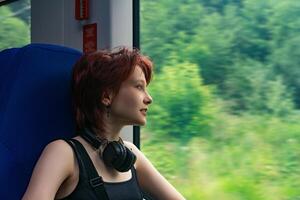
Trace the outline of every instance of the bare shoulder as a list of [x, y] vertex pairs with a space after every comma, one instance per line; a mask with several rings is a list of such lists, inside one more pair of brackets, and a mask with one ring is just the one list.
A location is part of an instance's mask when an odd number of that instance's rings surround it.
[[140, 156], [144, 156], [144, 155], [136, 146], [136, 145], [131, 142], [127, 141], [124, 141], [125, 146], [131, 150], [137, 157], [139, 159]]
[[134, 143], [128, 141], [124, 141], [125, 146], [127, 147], [133, 151], [140, 150], [134, 145], [136, 144], [132, 144]]
[[59, 162], [56, 164], [61, 164], [67, 171], [69, 176], [72, 171], [73, 171], [74, 163], [74, 156], [72, 148], [68, 143], [61, 139], [57, 139], [59, 140], [55, 140], [46, 145], [46, 146], [43, 151], [42, 155], [43, 155], [48, 158], [50, 158], [54, 161], [55, 161]]
[[65, 162], [73, 160], [73, 151], [71, 147], [68, 143], [63, 140], [59, 139], [60, 140], [55, 140], [47, 144], [43, 150], [42, 155], [45, 156], [53, 156], [53, 159], [63, 159]]
[[64, 141], [65, 140], [59, 139], [57, 140], [55, 140], [49, 143], [45, 146], [44, 151], [46, 150], [47, 151], [61, 151], [61, 153], [68, 154], [72, 153], [72, 149], [69, 144]]
[[[41, 154], [36, 164], [31, 177], [29, 184], [25, 193], [22, 199], [25, 200], [29, 199], [33, 200], [38, 199], [54, 199], [55, 195], [63, 181], [71, 175], [74, 169], [74, 160], [73, 151], [69, 144], [62, 140], [55, 140], [46, 145]], [[42, 195], [40, 191], [44, 191]]]

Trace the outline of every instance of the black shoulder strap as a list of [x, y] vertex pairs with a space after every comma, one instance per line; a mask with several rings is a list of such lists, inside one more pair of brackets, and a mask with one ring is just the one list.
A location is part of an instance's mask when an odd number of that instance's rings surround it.
[[79, 169], [80, 171], [79, 176], [84, 176], [82, 177], [86, 179], [87, 177], [88, 179], [88, 175], [84, 165], [84, 163], [82, 159], [82, 157], [79, 152], [78, 149], [79, 148], [76, 148], [75, 144], [67, 139], [62, 139], [66, 142], [71, 146], [74, 152], [78, 162]]
[[76, 150], [78, 154], [81, 159], [77, 162], [81, 162], [82, 165], [85, 170], [84, 170], [86, 173], [89, 180], [89, 183], [95, 192], [97, 197], [100, 199], [107, 200], [109, 200], [108, 196], [105, 189], [103, 180], [101, 176], [99, 176], [88, 154], [82, 144], [78, 141], [74, 139], [70, 139], [75, 145], [75, 152]]

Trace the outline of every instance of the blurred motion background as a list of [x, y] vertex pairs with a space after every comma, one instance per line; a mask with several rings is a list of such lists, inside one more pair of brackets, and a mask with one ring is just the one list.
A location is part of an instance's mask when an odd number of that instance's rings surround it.
[[[148, 88], [154, 100], [148, 111], [147, 125], [141, 128], [141, 149], [159, 170], [187, 199], [220, 200], [300, 200], [300, 50], [300, 0], [294, 0], [168, 0], [140, 0], [141, 33], [141, 51], [153, 59], [155, 66], [155, 74]], [[12, 47], [19, 47], [30, 43], [30, 0], [21, 0], [0, 7], [0, 50]]]
[[155, 64], [155, 74], [149, 90], [154, 102], [150, 106], [147, 125], [141, 129], [141, 148], [156, 166], [176, 187], [188, 199], [217, 200], [300, 200], [300, 30], [300, 0], [294, 0], [165, 0], [141, 0], [141, 50], [153, 59]]

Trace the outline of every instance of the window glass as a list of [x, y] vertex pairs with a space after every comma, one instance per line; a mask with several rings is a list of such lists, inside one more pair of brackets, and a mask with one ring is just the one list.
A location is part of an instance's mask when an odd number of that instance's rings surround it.
[[258, 200], [292, 200], [300, 198], [300, 68], [300, 5], [298, 0], [277, 1], [273, 0], [158, 0], [149, 1], [141, 0], [141, 48], [144, 54], [152, 58], [155, 64], [155, 72], [154, 77], [148, 88], [154, 102], [149, 107], [146, 126], [141, 127], [141, 149], [159, 170], [187, 199]]
[[30, 43], [30, 0], [17, 0], [19, 1], [14, 1], [8, 4], [0, 6], [0, 50], [15, 47], [20, 47]]

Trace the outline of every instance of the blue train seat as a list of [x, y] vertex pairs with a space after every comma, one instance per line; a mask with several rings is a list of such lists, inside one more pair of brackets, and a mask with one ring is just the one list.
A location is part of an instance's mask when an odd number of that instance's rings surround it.
[[70, 94], [71, 69], [82, 53], [74, 49], [57, 45], [43, 44], [30, 44], [20, 48], [8, 49], [0, 52], [0, 180], [1, 184], [0, 191], [0, 199], [20, 200], [25, 191], [30, 179], [33, 168], [42, 151], [46, 144], [56, 139], [73, 137], [75, 129], [75, 122], [72, 114]]

